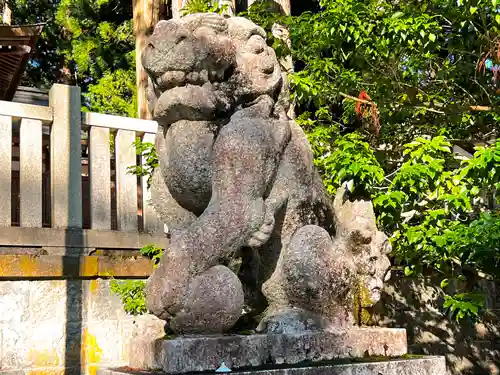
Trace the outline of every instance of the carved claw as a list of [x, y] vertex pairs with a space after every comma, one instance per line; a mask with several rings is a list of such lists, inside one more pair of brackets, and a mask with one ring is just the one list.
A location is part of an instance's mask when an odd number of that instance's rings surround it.
[[275, 223], [274, 213], [267, 213], [263, 225], [259, 229], [259, 230], [252, 234], [250, 238], [247, 242], [247, 247], [259, 247], [265, 244], [269, 239], [274, 229]]

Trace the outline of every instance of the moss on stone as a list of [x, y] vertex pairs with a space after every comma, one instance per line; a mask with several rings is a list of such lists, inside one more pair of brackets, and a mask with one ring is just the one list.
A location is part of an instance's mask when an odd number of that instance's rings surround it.
[[177, 338], [177, 336], [173, 334], [165, 334], [167, 335], [163, 336], [163, 340], [173, 340]]
[[411, 354], [405, 354], [400, 357], [400, 358], [405, 359], [419, 359], [427, 357], [425, 355]]
[[369, 289], [366, 286], [362, 279], [357, 281], [357, 286], [354, 291], [353, 306], [353, 314], [356, 324], [360, 325], [369, 325], [371, 321], [371, 313], [365, 308], [371, 306], [375, 303], [371, 298]]

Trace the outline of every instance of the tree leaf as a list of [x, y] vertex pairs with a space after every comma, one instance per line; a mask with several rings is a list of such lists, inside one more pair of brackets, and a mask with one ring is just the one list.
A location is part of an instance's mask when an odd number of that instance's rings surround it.
[[449, 285], [449, 280], [447, 279], [443, 279], [440, 284], [441, 289], [443, 289], [447, 286]]

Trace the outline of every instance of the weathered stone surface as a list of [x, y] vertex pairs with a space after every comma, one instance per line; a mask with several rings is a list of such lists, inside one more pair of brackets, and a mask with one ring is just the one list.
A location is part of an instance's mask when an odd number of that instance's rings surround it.
[[[122, 321], [122, 336], [127, 339], [125, 343], [124, 352], [127, 363], [134, 363], [147, 365], [149, 363], [154, 363], [154, 350], [142, 350], [146, 345], [147, 342], [152, 343], [156, 340], [165, 337], [165, 322], [149, 314], [137, 317], [132, 321]], [[137, 345], [136, 343], [141, 343]]]
[[52, 185], [51, 211], [52, 215], [52, 228], [82, 228], [82, 194], [81, 173], [81, 91], [80, 87], [54, 84], [49, 91], [49, 104], [53, 113], [53, 120], [51, 126], [50, 166]]
[[29, 322], [34, 325], [49, 324], [52, 322], [56, 324], [66, 321], [80, 321], [83, 319], [82, 315], [85, 310], [84, 302], [84, 298], [82, 294], [82, 281], [46, 280], [37, 283], [38, 284], [30, 283]]
[[24, 374], [72, 374], [72, 368], [78, 369], [79, 374], [81, 364], [84, 369], [82, 373], [95, 375], [95, 366], [100, 365], [124, 365], [128, 363], [129, 343], [132, 338], [147, 334], [150, 340], [164, 336], [163, 322], [150, 315], [135, 318], [125, 314], [122, 303], [118, 297], [110, 293], [108, 280], [37, 280], [35, 281], [0, 281], [0, 372], [14, 373], [18, 370]]
[[5, 324], [0, 327], [2, 330], [2, 357], [0, 361], [0, 371], [13, 370], [33, 368], [62, 365], [63, 363], [64, 324], [50, 324], [29, 326], [26, 324], [22, 324], [11, 326]]
[[168, 373], [184, 373], [215, 370], [223, 360], [232, 369], [257, 367], [270, 364], [296, 364], [305, 361], [319, 361], [343, 358], [361, 358], [365, 356], [383, 356], [394, 357], [406, 354], [406, 331], [401, 329], [357, 328], [342, 334], [338, 334], [327, 332], [320, 332], [297, 334], [276, 334], [264, 335], [179, 338], [170, 340], [140, 341], [131, 343], [131, 350], [141, 354], [136, 356], [132, 355], [130, 366], [136, 368], [154, 369], [161, 368]]
[[85, 300], [88, 312], [87, 321], [92, 323], [96, 321], [96, 323], [109, 320], [118, 321], [132, 319], [133, 317], [126, 314], [119, 296], [110, 293], [110, 280], [98, 279], [96, 280], [91, 280], [85, 283]]
[[19, 138], [23, 140], [20, 144], [20, 179], [19, 183], [20, 189], [20, 225], [23, 227], [42, 227], [42, 202], [44, 201], [42, 193], [42, 167], [43, 163], [42, 148], [42, 120], [21, 119]]
[[82, 337], [82, 341], [84, 344], [84, 349], [87, 351], [86, 362], [94, 364], [103, 363], [118, 363], [123, 362], [124, 352], [124, 342], [128, 338], [122, 336], [121, 327], [121, 323], [118, 321], [110, 321], [92, 322], [93, 323], [88, 322], [84, 327]]
[[[283, 368], [269, 368], [261, 370], [247, 371], [237, 372], [241, 375], [445, 375], [446, 371], [445, 361], [443, 357], [423, 357], [425, 358], [401, 359], [371, 361], [367, 359], [360, 362], [354, 362], [347, 364], [325, 364], [318, 366], [289, 367]], [[97, 375], [161, 375], [161, 372], [150, 372], [135, 370], [98, 368]]]
[[353, 201], [343, 189], [333, 207], [314, 166], [312, 150], [302, 129], [286, 115], [290, 104], [276, 53], [266, 43], [264, 30], [247, 19], [209, 14], [193, 14], [182, 18], [158, 22], [141, 58], [149, 77], [149, 101], [152, 113], [159, 126], [156, 138], [159, 166], [153, 180], [152, 199], [157, 211], [171, 232], [171, 243], [160, 264], [149, 280], [147, 288], [147, 306], [155, 315], [167, 321], [171, 330], [178, 333], [220, 333], [230, 330], [242, 313], [242, 292], [251, 319], [265, 312], [259, 331], [276, 333], [347, 329], [353, 326], [353, 311], [358, 294], [368, 295], [367, 304], [376, 302], [389, 265], [387, 238], [377, 230], [371, 202]]
[[111, 172], [109, 167], [110, 163], [110, 128], [91, 126], [89, 132], [89, 146], [90, 190], [91, 229], [111, 230]]
[[151, 260], [144, 258], [116, 258], [92, 256], [69, 256], [47, 255], [33, 256], [35, 255], [10, 255], [0, 254], [0, 277], [8, 278], [28, 278], [47, 277], [58, 278], [60, 277], [71, 278], [111, 277], [146, 277], [150, 275], [153, 269]]
[[29, 314], [29, 305], [30, 283], [29, 281], [0, 281], [0, 324], [6, 323], [7, 324], [15, 324], [25, 320]]
[[46, 247], [67, 249], [72, 248], [125, 249], [139, 249], [149, 244], [154, 243], [158, 246], [169, 243], [167, 239], [163, 234], [154, 234], [134, 232], [126, 232], [68, 228], [61, 229], [55, 228], [37, 228], [15, 227], [2, 227], [2, 246], [17, 247]]

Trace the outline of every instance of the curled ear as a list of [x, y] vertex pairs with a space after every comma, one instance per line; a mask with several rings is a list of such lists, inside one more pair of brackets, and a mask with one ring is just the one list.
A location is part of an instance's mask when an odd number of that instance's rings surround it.
[[[357, 199], [352, 199], [350, 198], [345, 182], [337, 191], [333, 204], [337, 233], [344, 236], [352, 236], [349, 234], [357, 231], [373, 233], [377, 231], [376, 219], [371, 200]], [[359, 239], [367, 236], [363, 235]]]
[[217, 32], [225, 32], [228, 28], [228, 23], [224, 16], [220, 15], [216, 13], [198, 13], [194, 14], [187, 15], [182, 18], [183, 22], [185, 22], [194, 29], [201, 27], [207, 27], [213, 29]]

